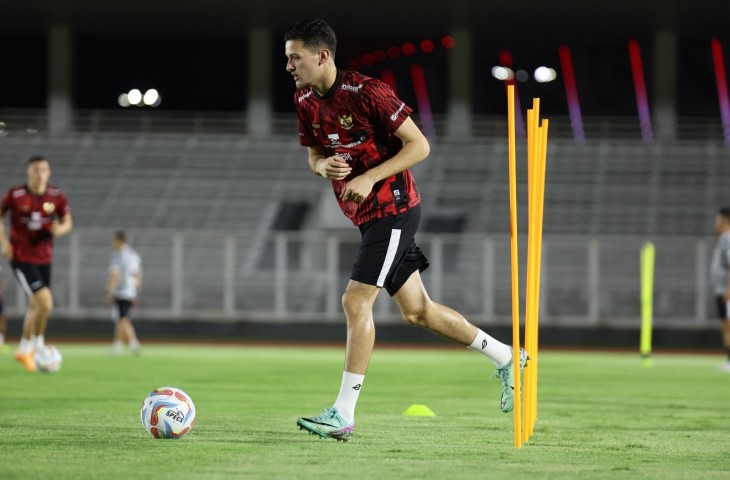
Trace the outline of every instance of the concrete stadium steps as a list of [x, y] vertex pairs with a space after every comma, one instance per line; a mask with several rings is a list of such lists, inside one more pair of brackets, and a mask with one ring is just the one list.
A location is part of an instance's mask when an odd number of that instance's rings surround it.
[[[0, 167], [9, 184], [23, 182], [26, 158], [38, 152], [52, 159], [53, 181], [67, 190], [78, 226], [220, 228], [246, 226], [255, 228], [269, 217], [279, 201], [303, 201], [315, 204], [323, 184], [312, 180], [306, 165], [306, 152], [291, 135], [272, 135], [261, 139], [232, 134], [131, 133], [83, 133], [60, 137], [10, 136], [0, 139]], [[730, 179], [730, 150], [721, 144], [686, 141], [650, 145], [628, 140], [605, 141], [577, 145], [562, 137], [549, 142], [544, 232], [548, 233], [601, 233], [692, 234], [709, 229], [717, 206], [728, 203], [726, 192]], [[431, 157], [414, 169], [428, 214], [465, 214], [467, 232], [507, 233], [509, 214], [507, 147], [504, 139], [457, 140], [443, 137], [433, 143]], [[518, 142], [518, 166], [519, 224], [522, 231], [526, 226], [526, 160], [523, 142]]]

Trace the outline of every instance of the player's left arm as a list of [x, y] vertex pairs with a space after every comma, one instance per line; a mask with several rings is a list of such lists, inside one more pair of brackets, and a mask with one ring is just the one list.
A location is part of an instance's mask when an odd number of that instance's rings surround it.
[[59, 237], [64, 235], [68, 233], [72, 230], [73, 226], [73, 222], [72, 217], [70, 213], [66, 213], [66, 214], [53, 222], [51, 226], [51, 232], [54, 237]]
[[379, 165], [370, 169], [363, 174], [351, 180], [347, 185], [341, 195], [342, 199], [361, 203], [371, 192], [374, 185], [378, 182], [411, 168], [426, 158], [430, 152], [429, 142], [409, 116], [394, 133], [402, 142], [402, 148], [397, 154]]
[[121, 275], [121, 273], [118, 267], [112, 266], [110, 269], [109, 274], [107, 280], [107, 284], [104, 293], [104, 303], [111, 306], [113, 298], [113, 294], [119, 282]]

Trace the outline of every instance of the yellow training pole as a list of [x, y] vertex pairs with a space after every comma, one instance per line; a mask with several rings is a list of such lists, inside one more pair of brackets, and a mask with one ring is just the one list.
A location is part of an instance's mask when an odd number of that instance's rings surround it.
[[644, 366], [651, 366], [652, 334], [653, 300], [654, 267], [655, 265], [655, 245], [651, 242], [646, 242], [642, 248], [640, 254], [641, 302], [641, 320], [640, 343], [640, 352]]
[[518, 249], [517, 214], [516, 185], [516, 151], [515, 128], [515, 107], [514, 86], [509, 84], [507, 88], [508, 98], [508, 142], [509, 178], [510, 227], [512, 299], [513, 356], [514, 374], [514, 423], [515, 445], [519, 449], [522, 445], [522, 431], [521, 420], [522, 416], [520, 371], [518, 367], [520, 359], [520, 323], [519, 290]]
[[[531, 296], [532, 286], [534, 279], [532, 273], [532, 239], [533, 208], [534, 196], [533, 188], [534, 172], [534, 142], [535, 132], [533, 126], [535, 114], [534, 109], [527, 109], [526, 116], [527, 156], [528, 233], [527, 244], [527, 255], [525, 309], [524, 332], [524, 347], [530, 355], [530, 343], [532, 334], [530, 324], [530, 320], [532, 316], [532, 305]], [[529, 367], [524, 370], [522, 429], [524, 442], [529, 441], [529, 428], [530, 397], [531, 391], [530, 386], [531, 370]]]
[[549, 121], [545, 119], [538, 131], [539, 142], [535, 168], [536, 174], [535, 223], [535, 252], [536, 250], [534, 293], [534, 316], [532, 325], [533, 331], [530, 348], [531, 362], [531, 374], [530, 423], [528, 431], [528, 439], [532, 434], [537, 417], [538, 394], [539, 350], [539, 315], [541, 280], [541, 263], [543, 223], [545, 178], [548, 132]]
[[[539, 256], [537, 251], [539, 239], [537, 228], [537, 210], [539, 175], [538, 167], [540, 146], [539, 123], [540, 99], [534, 97], [532, 113], [528, 121], [528, 193], [529, 217], [528, 248], [528, 279], [526, 297], [525, 337], [525, 347], [531, 357], [535, 342], [535, 322], [537, 314], [536, 292], [537, 278], [539, 274]], [[534, 410], [534, 369], [529, 367], [525, 369], [524, 389], [523, 436], [527, 442], [531, 435], [531, 427], [534, 421], [532, 414]]]

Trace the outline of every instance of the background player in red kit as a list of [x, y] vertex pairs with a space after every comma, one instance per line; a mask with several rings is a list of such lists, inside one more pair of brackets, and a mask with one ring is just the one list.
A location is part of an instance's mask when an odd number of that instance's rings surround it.
[[[294, 101], [297, 109], [300, 143], [307, 147], [309, 167], [314, 174], [330, 180], [342, 210], [361, 231], [362, 242], [342, 301], [347, 321], [347, 338], [345, 366], [339, 395], [333, 406], [316, 416], [299, 418], [296, 424], [314, 434], [344, 440], [350, 437], [354, 428], [354, 412], [374, 344], [373, 304], [381, 288], [385, 288], [395, 301], [406, 322], [426, 328], [448, 339], [482, 353], [494, 362], [502, 382], [501, 410], [508, 413], [513, 407], [513, 369], [511, 348], [493, 338], [467, 321], [460, 313], [430, 300], [419, 274], [428, 267], [428, 261], [414, 241], [421, 214], [420, 196], [410, 169], [428, 156], [430, 148], [427, 140], [409, 116], [413, 110], [403, 103], [385, 83], [351, 71], [341, 71], [335, 65], [336, 35], [322, 19], [312, 19], [298, 22], [285, 33], [286, 70], [293, 76], [297, 90]], [[522, 351], [520, 369], [524, 367], [528, 356]]]
[[20, 285], [28, 296], [28, 309], [24, 320], [22, 336], [19, 347], [15, 354], [17, 360], [21, 362], [28, 371], [35, 371], [35, 365], [32, 358], [33, 352], [44, 345], [44, 338], [48, 319], [53, 307], [53, 300], [50, 288], [53, 239], [66, 234], [72, 229], [72, 219], [69, 206], [65, 195], [59, 188], [48, 184], [51, 173], [49, 162], [42, 156], [31, 157], [28, 163], [26, 184], [9, 189], [0, 201], [0, 216], [9, 211], [10, 239], [6, 235], [3, 223], [0, 220], [0, 241], [3, 256], [9, 260], [13, 271]]

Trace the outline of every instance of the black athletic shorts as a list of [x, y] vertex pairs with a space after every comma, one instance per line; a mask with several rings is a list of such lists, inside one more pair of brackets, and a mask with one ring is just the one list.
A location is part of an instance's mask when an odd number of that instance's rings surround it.
[[126, 317], [131, 320], [130, 313], [133, 303], [131, 300], [115, 298], [114, 300], [117, 310], [117, 315], [114, 316], [114, 320], [118, 320], [118, 319]]
[[724, 299], [723, 300], [723, 296], [720, 295], [716, 297], [716, 300], [718, 316], [719, 320], [724, 320], [728, 318], [727, 305]]
[[352, 270], [351, 279], [366, 284], [385, 288], [391, 296], [395, 295], [412, 274], [416, 271], [423, 271], [429, 266], [429, 262], [415, 242], [414, 238], [420, 222], [421, 206], [417, 206], [397, 215], [376, 219], [359, 226], [362, 236], [362, 240], [358, 254]]
[[12, 261], [11, 266], [14, 274], [17, 280], [24, 291], [29, 296], [33, 293], [45, 287], [51, 287], [51, 264], [41, 265], [33, 264], [29, 263]]

